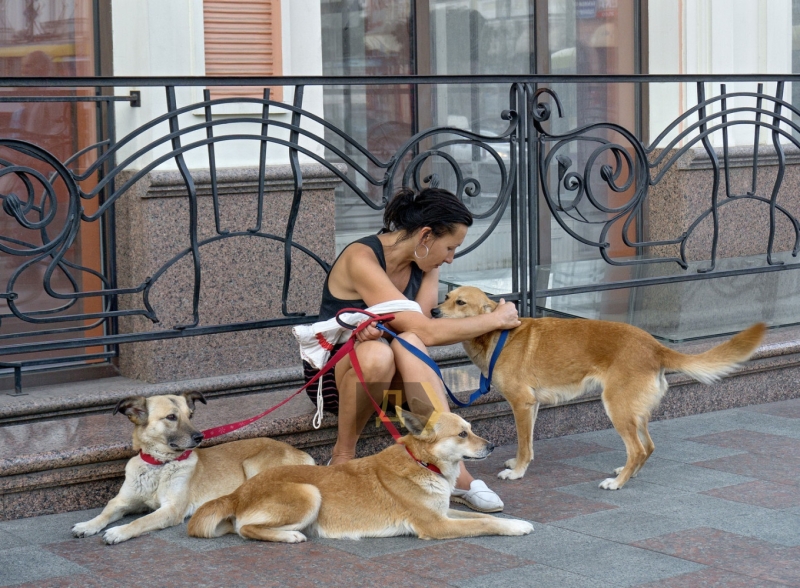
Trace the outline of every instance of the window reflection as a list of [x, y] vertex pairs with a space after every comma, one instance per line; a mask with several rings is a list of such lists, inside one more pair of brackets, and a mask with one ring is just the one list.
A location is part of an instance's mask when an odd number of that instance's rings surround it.
[[[324, 75], [384, 75], [409, 73], [443, 75], [516, 74], [542, 73], [567, 74], [635, 74], [634, 0], [430, 0], [426, 2], [356, 1], [323, 0]], [[385, 159], [416, 130], [434, 126], [452, 126], [494, 136], [507, 126], [498, 114], [508, 107], [508, 86], [451, 85], [423, 86], [414, 91], [405, 87], [325, 89], [325, 117]], [[559, 84], [554, 88], [561, 98], [566, 116], [549, 123], [555, 133], [602, 121], [611, 121], [632, 130], [637, 127], [633, 85], [593, 84]], [[356, 196], [343, 189], [337, 199], [337, 247], [380, 227], [380, 213], [364, 211]], [[458, 262], [459, 273], [511, 267], [508, 223], [500, 223], [491, 242]], [[456, 144], [448, 149], [465, 171], [479, 180], [485, 193], [468, 204], [480, 212], [500, 182], [481, 149]], [[543, 234], [543, 263], [597, 259], [598, 252], [567, 236], [555, 222]], [[590, 179], [599, 200], [610, 206], [631, 196], [611, 192], [599, 177]], [[575, 145], [570, 155], [575, 164], [583, 165], [595, 146]], [[447, 166], [432, 163], [427, 171], [439, 174], [445, 188], [454, 180]], [[599, 224], [575, 227], [588, 237], [599, 231]], [[613, 255], [634, 254], [620, 243], [614, 243]], [[607, 133], [606, 140], [619, 141], [619, 137]], [[592, 220], [604, 220], [601, 212]], [[370, 192], [379, 198], [379, 190]]]
[[[0, 75], [38, 78], [51, 76], [72, 77], [94, 75], [94, 41], [92, 0], [18, 0], [11, 2], [0, 2]], [[2, 88], [0, 94], [6, 101], [0, 102], [0, 130], [3, 137], [30, 142], [44, 149], [62, 162], [81, 149], [97, 141], [96, 106], [91, 103], [41, 102], [14, 102], [15, 98], [30, 96], [62, 96], [93, 95], [93, 89], [47, 88]], [[26, 267], [19, 275], [12, 289], [19, 295], [15, 303], [24, 311], [47, 311], [63, 306], [65, 301], [52, 299], [43, 289], [44, 274], [51, 257]], [[49, 237], [41, 231], [24, 228], [11, 216], [0, 210], [0, 232], [5, 244], [20, 249], [38, 247]], [[100, 270], [99, 231], [81, 229], [77, 242], [64, 258], [68, 263]], [[72, 292], [77, 287], [87, 290], [100, 288], [99, 280], [84, 271], [74, 270], [70, 279], [64, 271], [56, 270], [50, 283], [57, 292]], [[39, 326], [9, 316], [9, 305], [2, 299], [0, 306], [3, 336], [12, 333], [30, 333], [31, 337], [16, 342], [35, 341]], [[32, 167], [47, 177], [54, 172], [45, 163], [0, 147], [0, 171], [9, 163]], [[5, 291], [7, 282], [30, 258], [0, 252], [0, 283]], [[63, 182], [56, 180], [54, 184], [57, 212], [50, 230], [57, 232], [66, 222], [68, 194]], [[27, 202], [29, 189], [17, 174], [11, 173], [0, 176], [0, 195], [15, 194]], [[68, 312], [72, 314], [101, 309], [98, 300], [78, 301]], [[94, 153], [88, 153], [72, 164], [74, 169], [82, 171], [94, 160]], [[87, 200], [82, 204], [89, 215], [96, 202]], [[74, 355], [74, 351], [62, 351], [50, 355]], [[93, 178], [83, 184], [84, 189], [91, 189]], [[37, 203], [42, 189], [36, 185], [35, 196]], [[28, 357], [17, 355], [6, 359], [17, 361]], [[76, 337], [76, 332], [65, 336]]]

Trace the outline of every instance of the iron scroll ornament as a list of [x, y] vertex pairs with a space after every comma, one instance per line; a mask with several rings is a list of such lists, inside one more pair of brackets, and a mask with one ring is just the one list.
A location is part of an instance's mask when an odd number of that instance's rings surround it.
[[[553, 217], [565, 232], [578, 241], [598, 249], [607, 264], [618, 266], [674, 262], [684, 270], [689, 268], [686, 250], [688, 241], [699, 224], [711, 216], [713, 224], [711, 249], [706, 257], [708, 264], [696, 270], [700, 273], [712, 272], [716, 266], [720, 208], [740, 200], [750, 200], [769, 205], [769, 234], [766, 255], [768, 265], [783, 263], [772, 258], [777, 214], [782, 214], [791, 223], [795, 237], [791, 253], [795, 258], [800, 250], [800, 222], [777, 200], [786, 165], [781, 139], [800, 148], [800, 143], [794, 135], [800, 133], [800, 127], [792, 120], [791, 115], [800, 116], [800, 111], [782, 99], [783, 83], [778, 82], [775, 96], [764, 94], [760, 83], [757, 92], [727, 93], [723, 83], [719, 95], [706, 100], [704, 82], [697, 82], [698, 104], [673, 122], [648, 146], [644, 146], [635, 135], [620, 125], [604, 122], [589, 124], [564, 134], [551, 134], [542, 125], [550, 119], [551, 107], [538, 99], [545, 93], [557, 104], [560, 117], [564, 115], [557, 93], [548, 88], [536, 90], [531, 97], [533, 122], [539, 134], [539, 169], [542, 191]], [[643, 213], [650, 187], [658, 183], [682, 155], [701, 144], [712, 164], [713, 186], [709, 206], [692, 221], [684, 232], [675, 238], [650, 241], [630, 237], [634, 223]], [[731, 193], [728, 128], [742, 125], [754, 126], [753, 189], [744, 194]], [[756, 180], [760, 129], [770, 131], [780, 167], [769, 197], [758, 196]], [[618, 230], [621, 242], [632, 249], [676, 244], [679, 248], [679, 256], [620, 259], [611, 256], [608, 235], [613, 230]], [[633, 188], [633, 193], [627, 201], [615, 206], [606, 205], [594, 195], [591, 177], [599, 177], [602, 185], [617, 194]], [[588, 156], [581, 171], [574, 170], [574, 161], [564, 152], [571, 144], [597, 144]], [[581, 234], [568, 224], [565, 219], [600, 227], [599, 238], [593, 239]], [[728, 101], [744, 98], [755, 99], [756, 106], [728, 108]], [[711, 144], [710, 135], [722, 134], [722, 162]], [[618, 134], [625, 143], [613, 142], [600, 135], [601, 130]], [[557, 182], [555, 188], [546, 180], [554, 166]], [[727, 181], [725, 197], [719, 196], [722, 173]], [[612, 163], [599, 163], [604, 155], [609, 153]], [[763, 108], [764, 101], [774, 103], [773, 111]], [[734, 118], [750, 113], [753, 119]], [[589, 218], [600, 213], [602, 220]], [[709, 113], [709, 107], [717, 107], [716, 111]]]
[[[65, 314], [83, 298], [102, 296], [104, 292], [80, 292], [78, 273], [88, 273], [99, 279], [105, 288], [110, 287], [107, 279], [94, 269], [74, 263], [65, 257], [77, 237], [81, 221], [86, 219], [80, 200], [82, 193], [73, 175], [66, 166], [46, 150], [25, 141], [13, 139], [0, 139], [0, 147], [33, 160], [53, 170], [48, 176], [32, 167], [0, 159], [0, 178], [11, 175], [16, 176], [26, 191], [21, 196], [18, 192], [0, 193], [3, 212], [21, 227], [31, 232], [30, 237], [20, 238], [4, 235], [0, 236], [0, 251], [6, 255], [25, 258], [11, 273], [6, 283], [5, 292], [0, 292], [0, 297], [6, 301], [9, 312], [0, 313], [0, 326], [5, 318], [15, 317], [30, 323], [43, 324], [93, 320], [91, 324], [36, 332], [43, 335], [58, 332], [82, 331], [98, 326], [106, 317], [118, 315], [106, 307], [99, 313]], [[19, 306], [20, 295], [15, 289], [17, 282], [29, 269], [42, 263], [46, 264], [43, 275], [42, 286], [46, 294], [57, 303], [51, 308], [24, 311]], [[59, 215], [59, 204], [54, 185], [59, 181], [64, 183], [68, 197], [63, 214]], [[58, 273], [73, 288], [69, 292], [59, 292], [53, 285], [54, 276]], [[26, 333], [5, 335], [1, 338], [11, 338], [26, 335]], [[38, 243], [31, 241], [33, 234], [38, 234]]]
[[[504, 111], [501, 117], [510, 123], [500, 135], [488, 136], [452, 127], [431, 128], [411, 137], [388, 161], [382, 161], [335, 126], [302, 108], [303, 86], [296, 87], [293, 104], [271, 101], [267, 89], [262, 99], [211, 99], [207, 90], [203, 102], [177, 107], [174, 87], [166, 87], [168, 111], [130, 132], [117, 142], [103, 141], [88, 147], [62, 163], [44, 149], [25, 141], [4, 139], [0, 145], [42, 163], [54, 171], [48, 177], [35, 169], [0, 160], [0, 177], [15, 173], [25, 186], [26, 195], [2, 194], [4, 214], [22, 227], [39, 232], [41, 244], [4, 237], [0, 241], [0, 252], [29, 258], [15, 271], [1, 296], [7, 300], [10, 312], [0, 316], [13, 316], [30, 323], [73, 323], [46, 333], [90, 330], [111, 318], [140, 315], [157, 324], [160, 317], [150, 301], [151, 290], [161, 277], [183, 258], [190, 258], [194, 267], [194, 286], [191, 321], [172, 328], [181, 330], [199, 327], [199, 298], [202, 280], [201, 250], [206, 245], [223, 239], [245, 237], [269, 239], [283, 244], [285, 252], [282, 312], [285, 317], [302, 317], [301, 313], [288, 312], [287, 302], [292, 262], [291, 251], [300, 251], [328, 272], [331, 266], [312, 251], [292, 239], [303, 190], [303, 178], [298, 159], [300, 154], [325, 166], [367, 204], [378, 210], [384, 208], [402, 169], [402, 184], [419, 189], [423, 184], [436, 184], [437, 178], [432, 175], [421, 177], [425, 162], [435, 157], [449, 164], [456, 177], [455, 191], [463, 199], [482, 195], [480, 181], [463, 173], [460, 165], [448, 152], [453, 145], [468, 145], [485, 151], [499, 169], [500, 188], [489, 209], [474, 216], [481, 218], [495, 217], [488, 228], [461, 256], [476, 248], [487, 238], [507, 207], [516, 170], [515, 134], [518, 120], [516, 112]], [[118, 289], [107, 276], [69, 261], [65, 256], [78, 237], [82, 222], [99, 222], [119, 198], [139, 180], [166, 161], [173, 160], [182, 176], [190, 205], [189, 244], [136, 285]], [[215, 144], [232, 140], [255, 141], [261, 145], [257, 219], [248, 231], [233, 231], [221, 226], [216, 178]], [[264, 204], [264, 169], [268, 144], [287, 147], [294, 180], [294, 195], [284, 235], [273, 235], [260, 230]], [[200, 240], [197, 229], [197, 192], [194, 175], [183, 160], [184, 153], [196, 149], [208, 150], [216, 235]], [[47, 262], [43, 290], [62, 303], [48, 309], [23, 311], [15, 303], [18, 296], [13, 288], [19, 276], [32, 265]], [[260, 104], [261, 116], [246, 115], [213, 119], [212, 107], [234, 102]], [[158, 155], [118, 185], [113, 180], [145, 153], [158, 150]], [[358, 176], [383, 189], [384, 199], [375, 204], [353, 179]], [[260, 130], [256, 133], [214, 134], [217, 128], [236, 123], [250, 123]], [[102, 310], [98, 312], [70, 312], [81, 298], [100, 297]], [[141, 294], [141, 305], [124, 310], [116, 310], [116, 297], [121, 294]], [[98, 157], [80, 173], [68, 167], [80, 155], [94, 148]], [[101, 290], [81, 291], [78, 272], [87, 272], [101, 281]], [[142, 147], [130, 149], [140, 137], [166, 122], [170, 132], [158, 135]], [[372, 174], [346, 153], [361, 153], [384, 174], [380, 177]], [[62, 181], [67, 188], [66, 211], [59, 211], [53, 185]], [[59, 293], [50, 283], [55, 271], [66, 277], [73, 290]], [[179, 115], [199, 111], [205, 115], [203, 122], [180, 126]], [[345, 164], [347, 172], [307, 145], [311, 140]], [[419, 143], [444, 133], [449, 137], [420, 152]], [[498, 143], [509, 145], [510, 170], [495, 147]], [[290, 122], [269, 116], [277, 108], [291, 115]], [[94, 176], [98, 180], [85, 193], [79, 183]], [[80, 202], [95, 199], [98, 205], [87, 214]], [[320, 126], [324, 131], [318, 134], [302, 125], [306, 121]], [[353, 149], [338, 147], [328, 138], [337, 137]], [[0, 339], [24, 336], [28, 333], [5, 333]], [[404, 167], [403, 163], [411, 153], [411, 163]], [[198, 139], [197, 131], [205, 133], [205, 139]]]

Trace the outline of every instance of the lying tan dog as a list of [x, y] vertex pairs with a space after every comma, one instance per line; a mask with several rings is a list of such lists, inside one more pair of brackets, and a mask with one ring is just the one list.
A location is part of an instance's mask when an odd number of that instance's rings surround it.
[[272, 466], [294, 464], [313, 464], [314, 460], [307, 454], [284, 443], [264, 438], [235, 441], [203, 449], [195, 449], [204, 438], [191, 422], [195, 401], [206, 402], [202, 394], [195, 392], [179, 396], [169, 395], [148, 397], [136, 396], [120, 400], [113, 413], [122, 412], [134, 423], [133, 447], [141, 453], [130, 459], [126, 467], [125, 481], [117, 496], [110, 501], [101, 514], [89, 521], [76, 524], [71, 530], [76, 537], [94, 536], [109, 524], [132, 512], [155, 511], [128, 524], [109, 529], [104, 535], [105, 543], [116, 544], [148, 532], [180, 524], [203, 503], [233, 491], [245, 480]]
[[[492, 384], [510, 403], [514, 415], [518, 438], [517, 456], [505, 462], [507, 469], [497, 474], [504, 479], [517, 479], [522, 477], [533, 458], [533, 428], [540, 403], [553, 404], [576, 398], [589, 386], [599, 383], [603, 389], [601, 398], [607, 414], [626, 445], [627, 459], [625, 466], [615, 469], [616, 478], [605, 479], [599, 486], [604, 489], [619, 489], [642, 467], [655, 448], [647, 428], [650, 416], [668, 389], [664, 371], [680, 371], [704, 383], [710, 383], [731, 372], [755, 352], [766, 330], [765, 324], [755, 324], [726, 342], [698, 355], [686, 355], [665, 347], [641, 329], [622, 323], [583, 319], [521, 318], [522, 325], [510, 331], [505, 345], [494, 367]], [[492, 311], [496, 306], [478, 287], [462, 286], [450, 292], [443, 303], [431, 311], [434, 317], [456, 318], [474, 316]], [[462, 343], [469, 357], [485, 374], [500, 333], [496, 331]]]
[[[424, 539], [442, 539], [488, 535], [522, 535], [530, 533], [534, 527], [526, 521], [497, 518], [487, 514], [449, 510], [450, 493], [458, 473], [460, 460], [485, 459], [494, 448], [491, 444], [472, 433], [470, 425], [456, 414], [434, 412], [426, 418], [397, 408], [411, 434], [401, 438], [400, 442], [372, 456], [329, 467], [296, 466], [272, 468], [250, 479], [233, 493], [205, 504], [189, 519], [188, 534], [197, 537], [215, 537], [234, 532], [245, 538], [291, 543], [306, 541], [306, 534], [330, 538], [386, 537], [404, 535], [416, 535]], [[415, 410], [420, 411], [420, 402], [411, 402]]]

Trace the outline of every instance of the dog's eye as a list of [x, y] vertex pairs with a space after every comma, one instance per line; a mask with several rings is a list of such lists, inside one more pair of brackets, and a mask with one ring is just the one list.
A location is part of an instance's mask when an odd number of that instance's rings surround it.
[[178, 419], [177, 415], [173, 414], [170, 414], [165, 417], [165, 418], [170, 421], [177, 421]]
[[193, 417], [193, 413], [190, 413], [188, 418], [191, 420]]
[[468, 436], [468, 432], [465, 430], [459, 433], [459, 437], [463, 438], [467, 438]]
[[459, 300], [456, 301], [457, 306], [458, 305], [464, 305], [467, 303], [464, 301], [459, 299]]

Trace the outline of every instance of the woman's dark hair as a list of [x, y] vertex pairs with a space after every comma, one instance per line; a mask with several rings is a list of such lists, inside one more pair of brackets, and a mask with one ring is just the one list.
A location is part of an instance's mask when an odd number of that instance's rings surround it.
[[421, 228], [430, 227], [435, 237], [440, 237], [453, 232], [457, 224], [462, 224], [468, 227], [473, 224], [473, 218], [471, 213], [459, 198], [449, 191], [438, 188], [424, 188], [417, 196], [412, 189], [404, 188], [397, 192], [386, 206], [384, 213], [384, 226], [382, 232], [389, 232], [397, 230], [405, 231], [406, 235], [402, 240]]

